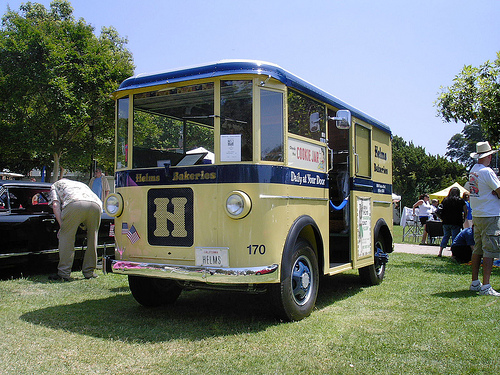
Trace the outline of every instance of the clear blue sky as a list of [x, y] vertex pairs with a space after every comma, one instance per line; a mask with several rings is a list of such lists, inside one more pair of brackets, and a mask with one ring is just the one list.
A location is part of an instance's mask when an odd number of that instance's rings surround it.
[[[425, 148], [429, 154], [445, 155], [448, 140], [464, 127], [460, 124], [447, 124], [437, 117], [434, 103], [442, 86], [448, 86], [465, 65], [478, 66], [488, 60], [494, 60], [500, 48], [500, 0], [422, 0], [416, 1], [386, 0], [257, 0], [249, 1], [227, 0], [73, 0], [74, 15], [93, 25], [98, 34], [102, 26], [114, 26], [122, 37], [128, 37], [128, 47], [133, 54], [137, 73], [158, 71], [232, 58], [262, 60], [275, 63], [390, 126], [394, 134]], [[1, 0], [1, 14], [5, 13], [8, 4], [15, 11], [23, 1]], [[50, 0], [33, 1], [49, 6]]]

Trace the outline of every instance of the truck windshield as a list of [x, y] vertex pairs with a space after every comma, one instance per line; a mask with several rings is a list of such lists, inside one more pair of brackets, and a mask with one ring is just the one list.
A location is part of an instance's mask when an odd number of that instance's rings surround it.
[[[186, 165], [198, 163], [213, 163], [214, 140], [214, 83], [208, 83], [199, 84], [135, 94], [133, 103], [134, 113], [133, 168], [161, 167], [167, 164], [174, 166], [180, 163]], [[185, 157], [194, 154], [199, 156]]]

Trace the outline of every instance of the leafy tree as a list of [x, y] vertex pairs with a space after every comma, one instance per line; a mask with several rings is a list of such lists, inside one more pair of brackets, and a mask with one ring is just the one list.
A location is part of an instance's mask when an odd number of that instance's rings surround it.
[[[168, 117], [156, 115], [146, 112], [134, 111], [134, 147], [146, 148], [164, 150], [182, 148], [183, 144], [182, 139], [184, 122]], [[213, 127], [188, 121], [185, 122], [186, 130], [185, 149], [182, 151], [188, 151], [194, 148], [203, 147], [210, 151], [213, 151]]]
[[408, 143], [402, 138], [398, 136], [394, 136], [392, 143], [393, 155], [393, 191], [402, 196], [402, 205], [410, 207], [415, 203], [420, 195], [424, 193], [432, 193], [445, 188], [455, 182], [457, 182], [463, 185], [467, 179], [465, 167], [459, 163], [450, 161], [441, 156], [433, 156], [426, 153], [425, 148], [419, 146], [415, 146], [412, 142]]
[[486, 138], [479, 124], [473, 123], [469, 125], [465, 125], [461, 133], [455, 134], [448, 142], [446, 156], [463, 164], [470, 168], [474, 164], [474, 160], [470, 157], [470, 153], [475, 152], [476, 144], [477, 142], [482, 141]]
[[53, 170], [57, 172], [62, 167], [73, 170], [88, 170], [92, 156], [109, 168], [113, 162], [113, 138], [114, 104], [109, 94], [115, 90], [121, 81], [133, 74], [132, 54], [125, 48], [127, 41], [119, 36], [114, 28], [103, 28], [99, 36], [94, 35], [94, 28], [82, 19], [74, 20], [73, 9], [67, 0], [55, 0], [50, 5], [50, 9], [46, 9], [43, 5], [29, 2], [21, 5], [19, 13], [9, 9], [2, 19], [0, 34], [0, 130], [3, 135], [0, 139], [0, 148], [10, 162], [20, 155], [25, 155], [30, 162], [24, 165], [24, 169], [46, 165], [49, 159], [53, 160]]
[[498, 144], [500, 140], [500, 52], [498, 52], [496, 60], [492, 63], [488, 61], [479, 67], [465, 66], [461, 72], [455, 77], [453, 85], [449, 87], [442, 88], [442, 92], [435, 103], [438, 110], [438, 115], [442, 117], [446, 122], [462, 122], [466, 124], [470, 124], [477, 123], [481, 127], [484, 134], [492, 144]]

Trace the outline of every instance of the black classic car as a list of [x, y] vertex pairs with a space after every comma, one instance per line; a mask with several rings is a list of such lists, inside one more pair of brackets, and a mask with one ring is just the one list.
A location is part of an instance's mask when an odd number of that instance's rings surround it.
[[[23, 263], [30, 260], [39, 259], [43, 256], [43, 260], [58, 261], [58, 243], [57, 234], [59, 227], [49, 203], [50, 183], [40, 183], [20, 181], [0, 181], [0, 267]], [[98, 252], [99, 257], [114, 255], [114, 219], [103, 212], [99, 231]], [[86, 242], [86, 231], [80, 228], [77, 233], [75, 244], [75, 259], [83, 258]]]

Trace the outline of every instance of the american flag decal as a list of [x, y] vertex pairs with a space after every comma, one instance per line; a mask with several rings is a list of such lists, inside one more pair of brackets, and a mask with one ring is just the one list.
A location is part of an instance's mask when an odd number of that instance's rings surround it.
[[139, 240], [140, 238], [140, 237], [134, 225], [133, 224], [127, 234], [127, 236], [132, 244], [133, 244]]

